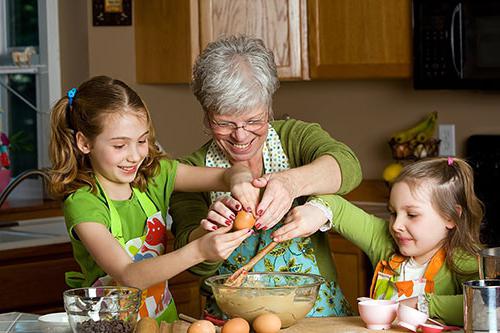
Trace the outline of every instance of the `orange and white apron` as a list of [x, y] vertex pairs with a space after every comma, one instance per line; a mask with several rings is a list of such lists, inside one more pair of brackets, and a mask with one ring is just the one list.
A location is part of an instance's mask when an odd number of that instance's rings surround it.
[[396, 271], [401, 267], [399, 266], [408, 259], [400, 255], [396, 254], [392, 256], [389, 262], [383, 260], [379, 261], [375, 269], [370, 290], [370, 297], [374, 299], [401, 300], [434, 292], [434, 278], [445, 262], [445, 253], [444, 249], [440, 249], [431, 259], [422, 278], [403, 281], [397, 281], [400, 274]]
[[[110, 212], [110, 216], [111, 232], [133, 260], [135, 262], [145, 259], [159, 256], [165, 253], [166, 239], [166, 225], [161, 213], [156, 207], [146, 194], [134, 188], [134, 194], [138, 199], [141, 207], [147, 216], [146, 226], [143, 236], [125, 242], [123, 236], [121, 220], [119, 214], [109, 198], [103, 190]], [[142, 290], [142, 300], [139, 312], [139, 317], [150, 317], [155, 318], [158, 322], [163, 321], [172, 322], [178, 319], [176, 310], [171, 293], [168, 288], [168, 280], [157, 284], [146, 289]], [[108, 275], [98, 279], [92, 286], [114, 285], [118, 284]]]

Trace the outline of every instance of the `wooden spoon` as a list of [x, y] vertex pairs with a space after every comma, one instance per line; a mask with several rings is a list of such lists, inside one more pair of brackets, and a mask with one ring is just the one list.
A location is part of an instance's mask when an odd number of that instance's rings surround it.
[[272, 241], [263, 249], [254, 256], [247, 264], [243, 266], [235, 272], [225, 281], [224, 286], [240, 287], [243, 282], [245, 278], [248, 273], [255, 265], [258, 262], [267, 254], [279, 243]]

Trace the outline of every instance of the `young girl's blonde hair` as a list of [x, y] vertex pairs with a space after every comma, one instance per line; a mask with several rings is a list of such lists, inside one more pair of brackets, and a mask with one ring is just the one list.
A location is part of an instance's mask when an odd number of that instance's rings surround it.
[[78, 148], [76, 142], [76, 133], [81, 132], [91, 143], [101, 133], [109, 120], [109, 115], [131, 114], [146, 119], [149, 132], [148, 140], [149, 148], [148, 155], [140, 166], [136, 177], [132, 183], [133, 186], [145, 191], [148, 179], [158, 172], [159, 160], [164, 156], [157, 147], [154, 130], [148, 109], [138, 94], [122, 81], [113, 79], [106, 76], [97, 76], [86, 81], [79, 86], [72, 100], [66, 96], [60, 99], [52, 109], [51, 120], [51, 134], [49, 146], [49, 153], [53, 167], [50, 172], [51, 180], [47, 190], [56, 198], [64, 198], [84, 186], [89, 186], [92, 192], [96, 192], [96, 181], [88, 155], [82, 153]]
[[433, 158], [421, 160], [406, 166], [399, 176], [395, 179], [394, 183], [402, 182], [407, 183], [413, 193], [422, 190], [422, 185], [427, 186], [430, 191], [432, 205], [443, 218], [454, 220], [455, 228], [450, 230], [444, 244], [444, 248], [446, 252], [446, 264], [455, 272], [461, 274], [468, 274], [472, 272], [462, 272], [455, 264], [453, 259], [455, 255], [467, 255], [476, 256], [481, 248], [479, 237], [480, 226], [483, 216], [483, 205], [476, 195], [474, 190], [473, 171], [467, 162], [460, 158]]

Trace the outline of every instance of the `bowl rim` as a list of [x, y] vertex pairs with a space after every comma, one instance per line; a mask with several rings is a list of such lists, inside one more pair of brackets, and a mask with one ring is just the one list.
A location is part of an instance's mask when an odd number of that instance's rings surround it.
[[[54, 313], [50, 313], [42, 315], [38, 317], [38, 321], [44, 323], [44, 324], [55, 325], [68, 326], [69, 328], [69, 317], [67, 313], [65, 312], [56, 312]], [[63, 319], [62, 321], [60, 320], [55, 321], [54, 319]]]
[[[129, 296], [133, 293], [135, 293], [140, 297], [142, 297], [142, 290], [138, 288], [133, 287], [121, 286], [98, 286], [94, 287], [90, 286], [91, 287], [84, 287], [74, 288], [66, 290], [63, 292], [63, 296], [70, 297], [81, 297], [84, 295], [80, 295], [76, 294], [77, 292], [87, 290], [93, 289], [98, 290], [111, 290], [115, 289], [120, 290], [127, 290], [132, 292], [130, 294], [118, 295], [112, 295], [100, 296], [103, 297], [112, 297]], [[86, 297], [90, 297], [92, 296], [88, 296]]]
[[358, 304], [358, 305], [371, 307], [374, 306], [394, 306], [398, 307], [399, 306], [399, 302], [395, 300], [375, 299], [372, 299], [368, 300], [359, 301]]
[[317, 282], [295, 286], [268, 287], [253, 287], [231, 286], [227, 286], [223, 284], [216, 284], [212, 281], [223, 278], [226, 279], [233, 274], [222, 274], [209, 277], [204, 280], [204, 283], [210, 287], [218, 287], [230, 289], [246, 290], [255, 289], [274, 289], [272, 290], [281, 289], [290, 289], [300, 287], [299, 288], [320, 286], [321, 284], [325, 283], [326, 279], [320, 275], [316, 274], [304, 273], [282, 272], [249, 272], [248, 275], [270, 275], [293, 276], [312, 277], [318, 280]]

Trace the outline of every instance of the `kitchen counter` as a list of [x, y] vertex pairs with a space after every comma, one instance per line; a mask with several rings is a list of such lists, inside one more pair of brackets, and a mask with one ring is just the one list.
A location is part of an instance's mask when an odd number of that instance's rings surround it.
[[[367, 329], [360, 317], [327, 317], [323, 318], [304, 318], [294, 325], [288, 328], [280, 330], [280, 332], [293, 333], [326, 333], [347, 332], [351, 333], [364, 332], [382, 332], [386, 333], [405, 332], [409, 332], [408, 330], [395, 326], [388, 330], [380, 331]], [[0, 332], [7, 332], [7, 328], [12, 327], [8, 332], [31, 332], [36, 333], [40, 332], [37, 320], [38, 316], [34, 315], [17, 313], [13, 312], [14, 313], [0, 314]], [[190, 324], [184, 321], [178, 321], [170, 325], [170, 332], [177, 333], [186, 333]], [[20, 322], [16, 324], [15, 318]], [[159, 333], [164, 333], [164, 329]], [[454, 331], [457, 332], [464, 332], [462, 331]]]

